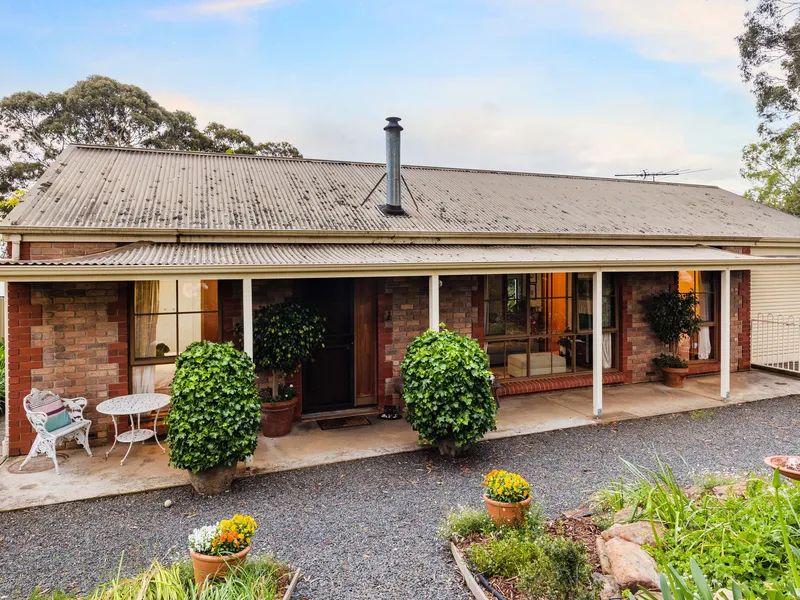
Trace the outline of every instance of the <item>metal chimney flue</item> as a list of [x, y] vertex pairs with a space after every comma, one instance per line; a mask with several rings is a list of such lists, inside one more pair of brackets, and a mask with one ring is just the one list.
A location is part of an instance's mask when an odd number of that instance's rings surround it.
[[405, 214], [402, 204], [401, 191], [401, 134], [403, 127], [399, 125], [400, 117], [387, 117], [388, 124], [384, 128], [386, 135], [386, 202], [381, 208], [386, 215], [398, 215]]

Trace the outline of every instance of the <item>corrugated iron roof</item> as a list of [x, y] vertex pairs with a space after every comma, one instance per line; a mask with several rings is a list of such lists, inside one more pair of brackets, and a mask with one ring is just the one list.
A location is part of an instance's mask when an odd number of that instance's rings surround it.
[[621, 263], [669, 263], [675, 268], [685, 265], [702, 264], [739, 265], [747, 269], [751, 263], [775, 262], [768, 258], [735, 253], [701, 246], [587, 246], [447, 245], [307, 244], [232, 243], [226, 244], [182, 243], [136, 243], [96, 254], [60, 260], [37, 260], [0, 263], [7, 266], [24, 265], [126, 267], [177, 267], [200, 266], [252, 267], [269, 266], [334, 266], [367, 267], [399, 265], [438, 265], [469, 264], [478, 267], [487, 264], [570, 264], [579, 263], [600, 266]]
[[427, 167], [403, 166], [403, 174], [413, 197], [403, 188], [403, 200], [408, 217], [386, 217], [378, 208], [386, 194], [383, 182], [369, 195], [386, 170], [383, 164], [266, 158], [262, 157], [84, 146], [69, 147], [0, 226], [5, 233], [31, 228], [159, 230], [191, 232], [358, 232], [394, 234], [473, 234], [665, 236], [712, 238], [800, 238], [800, 220], [715, 187], [693, 185]]

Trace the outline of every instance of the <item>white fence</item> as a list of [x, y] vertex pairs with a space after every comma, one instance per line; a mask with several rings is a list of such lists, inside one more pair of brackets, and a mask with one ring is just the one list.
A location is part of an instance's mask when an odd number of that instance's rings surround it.
[[800, 374], [800, 318], [793, 316], [788, 316], [759, 313], [751, 322], [752, 326], [751, 333], [752, 337], [751, 356], [751, 361], [754, 366], [761, 366]]

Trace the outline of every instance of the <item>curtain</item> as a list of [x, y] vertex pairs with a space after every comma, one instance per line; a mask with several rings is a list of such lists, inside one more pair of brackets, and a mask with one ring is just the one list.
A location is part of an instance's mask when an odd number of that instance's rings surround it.
[[612, 333], [603, 333], [602, 338], [602, 356], [603, 368], [611, 368], [613, 363], [612, 340]]
[[[158, 320], [158, 314], [141, 314], [145, 313], [158, 313], [159, 304], [160, 281], [135, 281], [134, 298], [135, 324], [134, 338], [135, 342], [135, 358], [147, 358], [156, 356], [156, 331]], [[153, 393], [155, 388], [155, 365], [140, 366], [133, 369], [133, 393]]]
[[698, 359], [705, 360], [709, 358], [711, 354], [711, 348], [710, 327], [701, 327], [698, 336]]

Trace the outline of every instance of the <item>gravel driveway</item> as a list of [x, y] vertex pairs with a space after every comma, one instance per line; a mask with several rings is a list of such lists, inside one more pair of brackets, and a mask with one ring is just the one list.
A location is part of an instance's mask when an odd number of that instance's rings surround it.
[[[469, 594], [456, 575], [447, 550], [436, 539], [437, 524], [448, 507], [460, 504], [480, 504], [482, 474], [495, 467], [518, 471], [530, 480], [550, 517], [579, 503], [591, 489], [624, 473], [619, 457], [646, 464], [655, 450], [684, 479], [699, 471], [738, 473], [760, 469], [765, 455], [797, 452], [798, 398], [794, 396], [693, 413], [552, 432], [480, 443], [468, 458], [456, 461], [442, 459], [432, 450], [361, 460], [251, 478], [236, 483], [232, 492], [216, 498], [201, 498], [182, 488], [0, 514], [0, 596], [30, 591], [37, 579], [45, 587], [89, 587], [116, 569], [124, 552], [123, 571], [131, 573], [152, 559], [184, 551], [187, 535], [193, 528], [239, 512], [252, 514], [261, 525], [254, 539], [255, 551], [269, 551], [303, 569], [306, 576], [294, 597], [316, 600], [404, 599], [467, 600]], [[162, 505], [167, 498], [175, 502], [169, 510]]]

